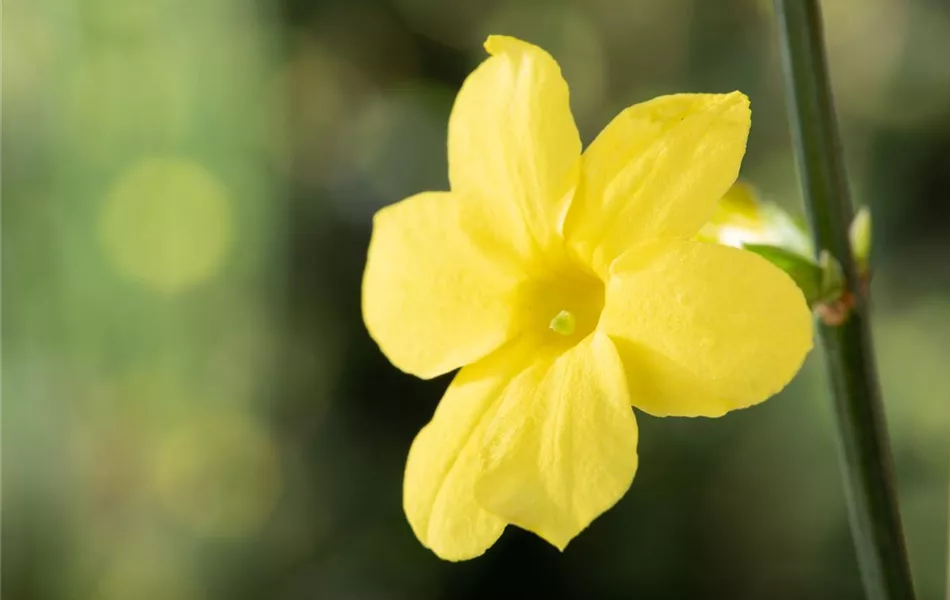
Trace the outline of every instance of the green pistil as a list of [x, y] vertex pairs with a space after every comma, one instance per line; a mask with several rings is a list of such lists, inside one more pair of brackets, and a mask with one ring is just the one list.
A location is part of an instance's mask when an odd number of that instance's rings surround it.
[[570, 335], [574, 333], [576, 328], [576, 318], [574, 314], [566, 310], [562, 310], [550, 321], [550, 328], [557, 333], [563, 335]]

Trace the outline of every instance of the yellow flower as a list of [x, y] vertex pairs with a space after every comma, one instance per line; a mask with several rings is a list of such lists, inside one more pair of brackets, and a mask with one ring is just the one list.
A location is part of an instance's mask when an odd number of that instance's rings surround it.
[[482, 554], [510, 523], [531, 531], [561, 549], [626, 492], [636, 472], [638, 431], [631, 405], [653, 415], [716, 416], [761, 402], [784, 387], [797, 372], [812, 344], [811, 315], [801, 292], [785, 273], [748, 251], [692, 240], [737, 177], [750, 125], [749, 101], [743, 94], [665, 96], [628, 108], [615, 118], [583, 153], [568, 101], [568, 88], [555, 61], [543, 50], [511, 37], [491, 36], [484, 45], [491, 55], [464, 81], [450, 118], [448, 144], [450, 192], [422, 192], [377, 213], [363, 283], [363, 314], [369, 332], [395, 366], [418, 377], [431, 378], [461, 367], [429, 423], [419, 434], [409, 452], [404, 481], [404, 510], [420, 542], [445, 559], [462, 560]]

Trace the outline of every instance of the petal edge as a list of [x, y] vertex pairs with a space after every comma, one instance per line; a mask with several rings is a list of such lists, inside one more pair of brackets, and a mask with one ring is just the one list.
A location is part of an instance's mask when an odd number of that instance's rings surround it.
[[503, 520], [485, 510], [476, 502], [474, 486], [481, 469], [479, 458], [482, 434], [496, 412], [512, 369], [517, 368], [517, 363], [503, 350], [496, 355], [474, 365], [465, 367], [456, 375], [439, 404], [430, 422], [419, 432], [410, 449], [406, 465], [403, 493], [403, 505], [406, 516], [419, 541], [442, 559], [454, 561], [466, 560], [481, 555], [500, 537], [506, 525]]
[[565, 225], [565, 237], [578, 254], [589, 261], [600, 274], [605, 274], [611, 262], [630, 248], [663, 239], [687, 239], [699, 231], [713, 213], [717, 203], [737, 178], [751, 123], [749, 99], [739, 91], [728, 94], [679, 94], [659, 97], [627, 108], [609, 123], [583, 154], [580, 184]]
[[535, 365], [511, 383], [485, 435], [482, 457], [483, 471], [476, 485], [476, 495], [480, 504], [504, 520], [535, 533], [561, 550], [596, 518], [615, 504], [629, 488], [636, 472], [638, 432], [636, 421], [629, 404], [622, 364], [610, 340], [605, 336], [595, 332], [568, 352], [548, 363]]
[[445, 192], [424, 192], [382, 209], [376, 214], [362, 283], [362, 313], [368, 331], [390, 361], [401, 370], [422, 378], [431, 378], [476, 361], [500, 347], [513, 336], [518, 318], [513, 299], [525, 276], [516, 257], [493, 236], [491, 214], [485, 214], [483, 205], [468, 198]]
[[462, 85], [450, 116], [448, 141], [449, 177], [452, 190], [492, 200], [497, 206], [497, 212], [506, 214], [505, 221], [515, 221], [511, 211], [517, 212], [526, 225], [532, 241], [544, 251], [556, 243], [579, 175], [581, 150], [580, 138], [570, 110], [568, 87], [555, 60], [543, 49], [513, 37], [491, 35], [484, 44], [491, 56], [480, 64]]
[[613, 339], [624, 362], [634, 406], [654, 416], [717, 416], [762, 402], [785, 387], [797, 373], [813, 344], [812, 315], [800, 290], [785, 273], [752, 252], [700, 242], [677, 242], [658, 245], [648, 252], [637, 251], [617, 261], [607, 289], [605, 308], [598, 328]]

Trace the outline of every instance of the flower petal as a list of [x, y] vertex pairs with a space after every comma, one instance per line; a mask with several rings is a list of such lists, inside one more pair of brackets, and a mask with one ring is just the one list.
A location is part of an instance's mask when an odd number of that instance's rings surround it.
[[511, 523], [536, 533], [561, 550], [598, 516], [614, 505], [630, 486], [637, 467], [638, 428], [629, 401], [622, 364], [611, 342], [605, 335], [596, 332], [558, 358], [535, 365], [512, 381], [484, 437], [483, 472], [475, 488], [478, 501], [488, 511]]
[[513, 251], [497, 238], [489, 206], [452, 193], [426, 192], [383, 209], [376, 214], [363, 282], [363, 316], [369, 332], [392, 363], [406, 372], [425, 378], [433, 377], [482, 358], [506, 342], [515, 328], [516, 314], [514, 298], [524, 276]]
[[781, 390], [794, 377], [812, 346], [813, 330], [811, 315], [803, 294], [788, 275], [753, 253], [729, 247], [697, 242], [673, 242], [629, 253], [614, 263], [606, 294], [605, 306], [598, 328], [612, 337], [626, 368], [633, 405], [655, 416], [716, 416], [761, 402]]
[[436, 410], [432, 420], [420, 432], [413, 443], [408, 456], [404, 485], [404, 509], [411, 526], [419, 540], [444, 560], [464, 560], [480, 555], [496, 541], [506, 526], [502, 519], [485, 511], [475, 500], [474, 485], [481, 471], [480, 458], [482, 434], [497, 411], [505, 387], [523, 364], [521, 357], [506, 347], [481, 362], [463, 368], [453, 380]]
[[578, 132], [569, 108], [568, 88], [554, 59], [542, 49], [511, 37], [490, 36], [484, 45], [491, 56], [470, 75], [461, 88], [450, 116], [448, 142], [449, 176], [452, 189], [494, 202], [505, 224], [515, 221], [507, 212], [520, 211], [535, 240], [546, 250], [560, 234], [560, 228], [578, 176], [581, 146]]
[[693, 236], [710, 217], [718, 201], [736, 180], [750, 127], [749, 99], [738, 91], [726, 95], [684, 94], [659, 97], [626, 109], [607, 126], [584, 153], [580, 184], [565, 226], [565, 236], [581, 257], [589, 261], [600, 274], [605, 275], [611, 262], [632, 246], [662, 239], [684, 239]]

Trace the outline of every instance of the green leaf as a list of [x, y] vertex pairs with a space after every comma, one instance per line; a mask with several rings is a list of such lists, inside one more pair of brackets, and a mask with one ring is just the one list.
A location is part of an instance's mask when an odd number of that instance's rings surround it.
[[823, 299], [822, 288], [822, 269], [810, 259], [797, 253], [776, 246], [753, 244], [743, 245], [744, 249], [761, 256], [785, 272], [792, 278], [802, 291], [810, 306], [814, 305]]

